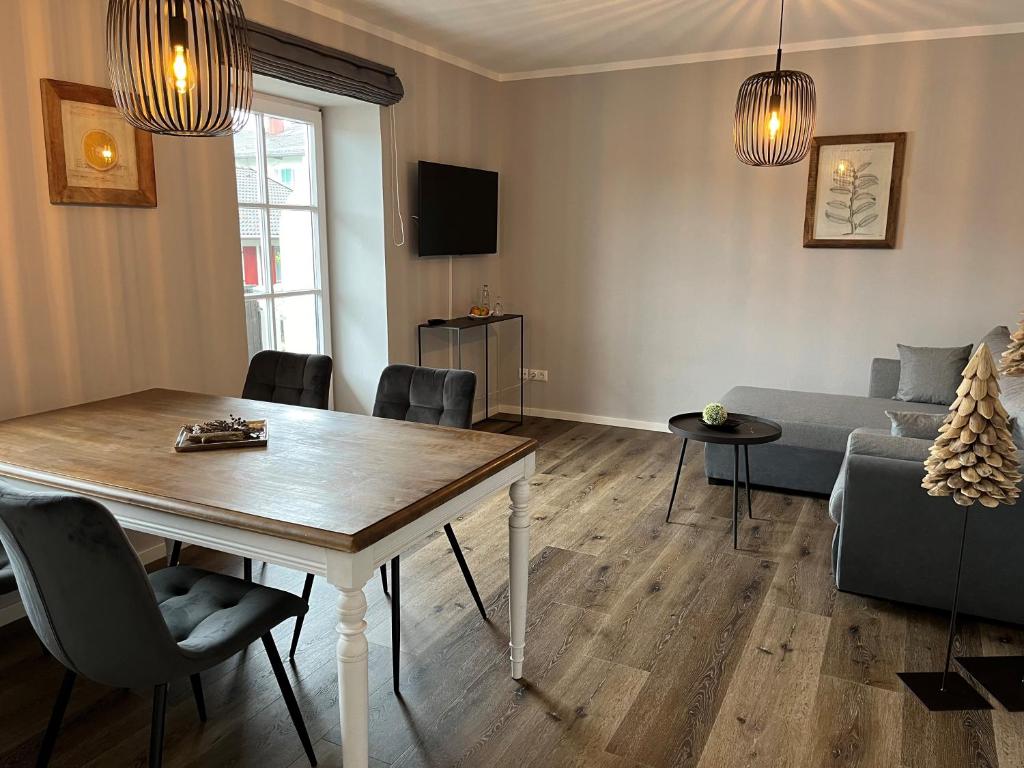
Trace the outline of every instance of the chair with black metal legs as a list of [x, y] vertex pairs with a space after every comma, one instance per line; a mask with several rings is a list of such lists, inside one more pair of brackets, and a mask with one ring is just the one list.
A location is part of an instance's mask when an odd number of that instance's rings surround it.
[[[303, 354], [265, 350], [254, 355], [249, 364], [241, 395], [245, 399], [322, 409], [328, 409], [333, 361], [329, 356], [314, 354]], [[168, 566], [178, 565], [182, 546], [180, 541], [174, 541], [167, 559]], [[252, 581], [252, 560], [246, 557], [243, 562], [244, 580]]]
[[[302, 354], [265, 350], [256, 354], [250, 361], [241, 397], [247, 399], [322, 409], [328, 409], [333, 361], [326, 355]], [[182, 546], [180, 541], [174, 541], [167, 559], [168, 566], [178, 565]], [[252, 560], [246, 557], [243, 561], [243, 579], [252, 582]], [[312, 585], [312, 576], [307, 576], [303, 595], [307, 602]], [[302, 618], [297, 619], [297, 627], [301, 627]], [[294, 656], [294, 646], [290, 654]]]
[[[470, 371], [447, 369], [437, 369], [407, 365], [391, 365], [382, 372], [372, 414], [378, 417], [466, 429], [471, 428], [477, 375]], [[393, 672], [393, 688], [397, 694], [399, 690], [400, 620], [400, 595], [399, 556], [391, 559], [391, 605]], [[482, 617], [486, 620], [487, 614], [471, 573], [451, 524], [444, 524], [444, 531], [474, 601]]]
[[[406, 365], [390, 365], [383, 371], [379, 381], [373, 412], [376, 417], [467, 429], [471, 428], [477, 376], [471, 371], [429, 368]], [[399, 692], [400, 616], [400, 590], [399, 557], [391, 559], [391, 598], [393, 677], [394, 691]], [[486, 610], [451, 524], [444, 524], [444, 531], [475, 603], [482, 617], [487, 620]], [[301, 620], [296, 624], [290, 652], [293, 658], [298, 644], [301, 624]], [[307, 578], [303, 594], [308, 598], [313, 578], [310, 574]], [[385, 593], [388, 589], [387, 572], [382, 564], [381, 571]]]
[[148, 576], [121, 528], [103, 504], [72, 495], [19, 493], [0, 483], [0, 542], [6, 549], [31, 624], [46, 648], [67, 670], [42, 741], [37, 766], [48, 766], [77, 675], [117, 688], [153, 688], [149, 766], [162, 764], [164, 723], [169, 681], [190, 678], [201, 720], [207, 717], [199, 675], [261, 639], [310, 765], [317, 763], [304, 722], [270, 631], [284, 621], [304, 615], [308, 606], [297, 596], [236, 578], [189, 567], [169, 567]]

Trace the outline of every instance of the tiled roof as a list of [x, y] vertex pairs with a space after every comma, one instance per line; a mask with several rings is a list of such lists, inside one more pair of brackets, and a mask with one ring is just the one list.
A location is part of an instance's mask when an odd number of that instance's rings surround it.
[[[259, 199], [259, 177], [257, 169], [236, 167], [236, 182], [240, 204], [244, 206], [244, 201], [251, 201]], [[240, 233], [242, 238], [254, 239], [260, 237], [260, 213], [258, 209], [242, 207], [240, 211]], [[268, 179], [268, 190], [271, 204], [287, 204], [293, 190], [273, 179]], [[271, 210], [270, 215], [271, 238], [278, 237], [280, 228], [280, 211]]]

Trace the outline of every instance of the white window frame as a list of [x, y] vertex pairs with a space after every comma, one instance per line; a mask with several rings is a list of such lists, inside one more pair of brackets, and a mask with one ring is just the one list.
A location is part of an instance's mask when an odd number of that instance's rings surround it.
[[[330, 312], [329, 287], [329, 266], [326, 214], [325, 173], [323, 146], [322, 114], [319, 107], [259, 93], [253, 95], [252, 113], [260, 115], [257, 137], [258, 176], [264, 202], [252, 203], [237, 201], [238, 208], [259, 209], [263, 226], [259, 268], [266, 279], [267, 291], [248, 294], [242, 285], [244, 301], [266, 299], [271, 315], [271, 329], [270, 348], [277, 349], [277, 320], [275, 299], [299, 296], [312, 295], [316, 298], [319, 352], [328, 356], [332, 355]], [[309, 205], [283, 205], [270, 203], [264, 128], [262, 120], [263, 115], [301, 121], [312, 125], [313, 140], [310, 148], [309, 165], [315, 179]], [[319, 268], [314, 288], [290, 291], [274, 291], [271, 278], [270, 261], [273, 253], [271, 241], [270, 214], [272, 210], [310, 211], [314, 219], [314, 247], [319, 256]]]

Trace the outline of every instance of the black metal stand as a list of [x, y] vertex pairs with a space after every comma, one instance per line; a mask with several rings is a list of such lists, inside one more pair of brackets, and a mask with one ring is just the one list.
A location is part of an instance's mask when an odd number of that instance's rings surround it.
[[688, 439], [684, 438], [672, 492], [669, 505], [666, 516], [666, 523], [670, 522], [673, 507], [677, 492], [679, 481], [684, 464], [684, 460], [688, 443]]
[[509, 423], [521, 426], [524, 422], [525, 410], [525, 392], [522, 380], [518, 382], [520, 397], [520, 411], [518, 420], [495, 418], [490, 417], [489, 402], [490, 391], [489, 384], [490, 361], [489, 356], [489, 326], [501, 322], [519, 320], [520, 326], [520, 374], [525, 364], [525, 318], [515, 313], [478, 319], [464, 317], [449, 319], [442, 323], [433, 325], [422, 323], [417, 328], [417, 365], [423, 366], [422, 330], [427, 329], [443, 329], [456, 333], [457, 367], [462, 369], [462, 334], [464, 330], [482, 327], [484, 334], [484, 397], [485, 401], [484, 420]]
[[943, 672], [898, 673], [899, 677], [927, 708], [932, 711], [948, 711], [987, 710], [992, 708], [988, 701], [957, 673], [950, 671], [950, 667], [955, 634], [959, 592], [962, 572], [963, 558], [968, 526], [969, 510], [965, 508], [962, 535], [959, 552], [958, 565], [948, 634], [945, 664]]
[[1024, 712], [1024, 656], [1002, 656], [1000, 657], [957, 657], [958, 663], [1009, 712]]
[[[734, 445], [733, 505], [733, 531], [734, 549], [738, 549], [739, 504], [738, 499], [739, 473], [739, 445]], [[688, 439], [684, 439], [669, 505], [666, 516], [666, 523], [671, 523], [671, 516], [687, 449]], [[748, 516], [752, 520], [752, 498], [750, 484], [750, 475], [749, 452], [748, 446], [744, 445], [744, 479]]]

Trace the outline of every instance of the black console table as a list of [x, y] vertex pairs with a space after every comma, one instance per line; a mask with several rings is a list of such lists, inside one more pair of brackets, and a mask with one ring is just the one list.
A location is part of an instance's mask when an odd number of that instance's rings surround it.
[[489, 326], [499, 322], [520, 321], [520, 359], [519, 372], [521, 377], [525, 361], [525, 323], [524, 316], [519, 314], [505, 314], [476, 319], [466, 316], [450, 319], [438, 324], [420, 323], [417, 329], [418, 365], [423, 365], [423, 349], [422, 342], [424, 329], [443, 329], [449, 332], [455, 331], [456, 338], [458, 368], [462, 369], [462, 331], [477, 328], [484, 328], [484, 370], [485, 420], [522, 425], [524, 418], [524, 387], [521, 378], [518, 384], [520, 392], [520, 409], [518, 421], [496, 418], [490, 420], [489, 405]]

